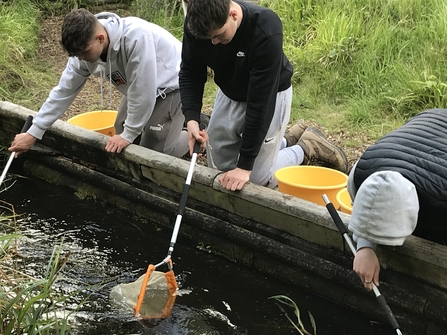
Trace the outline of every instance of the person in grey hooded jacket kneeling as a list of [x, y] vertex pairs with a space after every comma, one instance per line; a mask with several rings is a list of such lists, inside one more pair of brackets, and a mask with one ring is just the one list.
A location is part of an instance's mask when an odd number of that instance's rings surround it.
[[61, 31], [61, 44], [70, 57], [57, 86], [53, 88], [48, 97], [33, 120], [33, 126], [25, 133], [16, 135], [9, 151], [19, 153], [24, 152], [33, 146], [37, 139], [42, 139], [45, 132], [69, 107], [85, 84], [90, 75], [98, 76], [123, 94], [115, 124], [115, 134], [109, 138], [105, 150], [112, 153], [119, 153], [132, 142], [153, 150], [182, 158], [188, 151], [188, 140], [187, 131], [183, 131], [184, 119], [181, 107], [178, 76], [181, 60], [181, 42], [164, 28], [136, 17], [120, 17], [113, 13], [105, 12], [94, 14], [82, 8], [73, 10], [65, 16]]
[[378, 287], [380, 266], [375, 251], [376, 245], [400, 246], [410, 234], [441, 244], [447, 244], [447, 226], [446, 222], [447, 212], [447, 109], [429, 109], [411, 118], [402, 126], [386, 135], [366, 150], [350, 171], [348, 182], [348, 190], [353, 202], [352, 216], [348, 227], [357, 243], [357, 250], [353, 267], [368, 291], [372, 289], [372, 282]]

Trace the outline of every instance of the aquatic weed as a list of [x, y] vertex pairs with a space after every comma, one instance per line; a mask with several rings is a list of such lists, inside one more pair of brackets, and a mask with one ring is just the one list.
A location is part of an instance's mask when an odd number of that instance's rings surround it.
[[40, 334], [65, 334], [67, 329], [67, 319], [58, 317], [59, 305], [70, 297], [57, 295], [52, 286], [56, 281], [60, 271], [67, 260], [68, 255], [61, 256], [62, 243], [55, 247], [46, 269], [46, 273], [43, 279], [38, 279], [28, 275], [19, 269], [17, 265], [23, 256], [17, 251], [17, 241], [25, 236], [17, 233], [16, 215], [13, 205], [1, 201], [0, 226], [2, 230], [0, 234], [1, 251], [0, 258], [0, 333], [4, 335], [17, 334], [35, 335]]
[[[275, 299], [277, 303], [276, 304], [285, 315], [289, 321], [301, 335], [312, 335], [312, 333], [308, 332], [305, 328], [301, 318], [300, 310], [295, 302], [290, 298], [284, 295], [277, 295], [268, 298], [271, 299]], [[297, 318], [296, 324], [289, 316], [285, 310], [280, 304], [281, 304], [294, 308], [294, 313]], [[314, 318], [312, 314], [308, 311], [309, 318], [312, 326], [313, 331], [313, 335], [316, 335], [316, 323]]]

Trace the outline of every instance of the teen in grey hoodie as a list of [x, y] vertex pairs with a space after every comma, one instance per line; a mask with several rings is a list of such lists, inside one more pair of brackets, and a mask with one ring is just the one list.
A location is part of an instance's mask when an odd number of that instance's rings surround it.
[[181, 108], [178, 79], [181, 57], [181, 42], [163, 28], [136, 17], [121, 18], [115, 14], [105, 12], [94, 15], [84, 9], [78, 9], [70, 12], [64, 19], [62, 27], [62, 44], [65, 50], [71, 56], [57, 86], [51, 90], [48, 98], [34, 118], [33, 124], [26, 134], [17, 134], [9, 150], [18, 153], [26, 151], [35, 143], [36, 139], [42, 139], [45, 132], [66, 111], [91, 75], [96, 75], [109, 82], [123, 94], [115, 126], [116, 135], [110, 138], [105, 148], [109, 152], [119, 152], [131, 143], [141, 134], [140, 145], [164, 153], [180, 157], [187, 153], [188, 149], [186, 130], [181, 137], [184, 119]]

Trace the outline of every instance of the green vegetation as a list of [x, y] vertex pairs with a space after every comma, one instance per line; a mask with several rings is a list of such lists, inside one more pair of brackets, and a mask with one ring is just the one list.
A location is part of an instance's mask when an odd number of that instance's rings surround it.
[[165, 28], [180, 40], [182, 39], [183, 31], [183, 21], [184, 15], [181, 3], [181, 1], [171, 0], [133, 0], [131, 8], [133, 15], [140, 17], [150, 22], [153, 22]]
[[53, 285], [56, 281], [60, 271], [67, 259], [60, 254], [61, 246], [56, 246], [50, 259], [42, 279], [34, 278], [23, 272], [18, 265], [21, 256], [17, 248], [18, 240], [23, 237], [17, 232], [16, 223], [16, 215], [12, 206], [4, 202], [0, 201], [0, 278], [0, 333], [5, 335], [14, 334], [42, 335], [47, 334], [65, 334], [67, 330], [67, 318], [60, 318], [59, 311], [70, 296], [64, 296], [53, 289]]
[[0, 26], [0, 99], [9, 101], [23, 105], [32, 109], [36, 109], [39, 103], [42, 103], [48, 93], [48, 84], [56, 75], [49, 70], [49, 66], [38, 60], [37, 55], [39, 36], [38, 37], [40, 13], [37, 7], [30, 1], [25, 0], [23, 1], [13, 1], [8, 5], [4, 4], [0, 4], [0, 15], [1, 19]]
[[283, 20], [285, 52], [294, 65], [294, 119], [304, 116], [330, 128], [342, 127], [353, 130], [368, 129], [375, 138], [396, 127], [404, 120], [427, 108], [445, 107], [447, 100], [447, 86], [445, 69], [447, 64], [447, 48], [444, 42], [447, 30], [447, 4], [441, 0], [412, 0], [404, 1], [382, 0], [263, 0], [262, 4], [275, 10]]
[[[444, 107], [447, 101], [447, 80], [445, 71], [447, 60], [447, 47], [444, 42], [447, 31], [447, 6], [443, 0], [410, 0], [406, 1], [382, 0], [261, 0], [261, 4], [274, 10], [282, 20], [284, 28], [284, 48], [295, 69], [293, 81], [294, 89], [294, 100], [291, 123], [300, 118], [315, 121], [334, 133], [340, 130], [353, 134], [363, 132], [375, 139], [399, 126], [409, 117], [427, 108]], [[37, 50], [39, 21], [42, 10], [49, 8], [48, 1], [21, 0], [0, 5], [1, 22], [0, 27], [0, 98], [34, 109], [42, 103], [57, 74], [52, 73], [49, 66], [39, 59]], [[131, 13], [163, 26], [180, 39], [182, 35], [183, 13], [180, 0], [134, 0], [129, 9]], [[212, 83], [207, 86], [205, 106], [212, 105], [215, 88]], [[65, 11], [84, 2], [65, 0]]]
[[[316, 327], [316, 323], [314, 318], [312, 314], [308, 312], [309, 319], [313, 332], [313, 333], [308, 332], [305, 328], [304, 324], [301, 318], [300, 310], [296, 303], [292, 299], [287, 296], [283, 295], [278, 295], [268, 298], [270, 299], [274, 299], [276, 304], [282, 312], [283, 312], [287, 319], [297, 331], [300, 335], [317, 335]], [[296, 322], [291, 319], [287, 312], [282, 306], [283, 305], [287, 306], [293, 309], [294, 314], [297, 320]]]

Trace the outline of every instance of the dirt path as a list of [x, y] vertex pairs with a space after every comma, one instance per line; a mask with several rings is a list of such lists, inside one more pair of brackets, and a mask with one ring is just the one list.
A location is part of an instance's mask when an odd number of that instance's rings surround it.
[[[60, 27], [64, 16], [52, 16], [43, 20], [40, 35], [40, 40], [39, 55], [51, 64], [51, 65], [57, 72], [62, 73], [66, 65], [67, 57], [60, 44]], [[91, 76], [82, 90], [68, 110], [61, 119], [66, 120], [73, 116], [84, 112], [101, 109], [100, 81], [98, 77]], [[345, 152], [351, 165], [358, 159], [363, 152], [373, 141], [363, 134], [358, 134], [348, 137], [345, 132], [333, 133], [329, 134], [324, 128], [323, 130], [329, 139], [342, 148]], [[109, 95], [109, 85], [106, 81], [103, 88], [104, 96], [103, 105], [104, 109], [118, 109], [122, 94], [112, 88], [112, 100], [110, 104]], [[345, 143], [362, 143], [356, 146], [346, 146]], [[310, 121], [309, 124], [322, 128]], [[53, 86], [57, 85], [56, 81]]]

